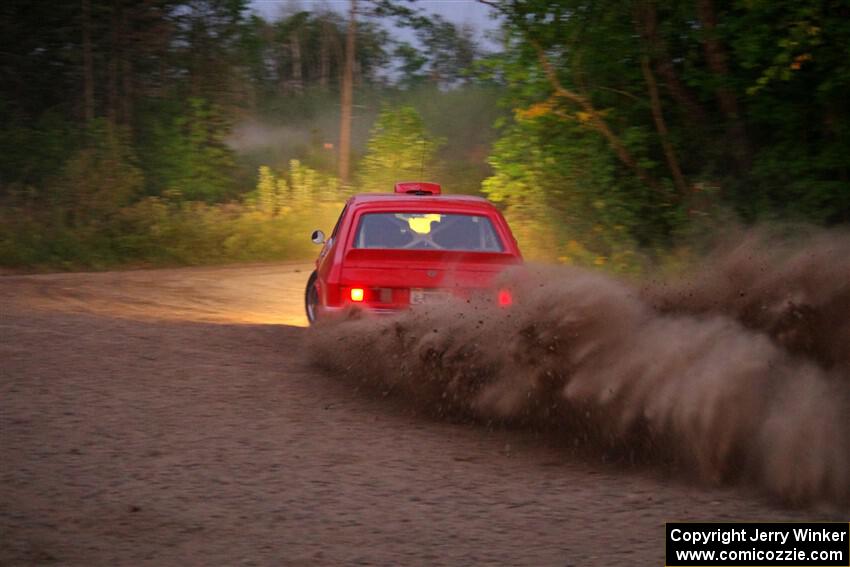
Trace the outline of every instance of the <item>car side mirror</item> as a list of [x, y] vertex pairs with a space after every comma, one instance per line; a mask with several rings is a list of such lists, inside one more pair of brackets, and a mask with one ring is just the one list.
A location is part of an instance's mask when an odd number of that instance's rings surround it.
[[312, 232], [311, 238], [312, 242], [316, 244], [324, 244], [325, 240], [325, 234], [320, 230], [316, 230]]

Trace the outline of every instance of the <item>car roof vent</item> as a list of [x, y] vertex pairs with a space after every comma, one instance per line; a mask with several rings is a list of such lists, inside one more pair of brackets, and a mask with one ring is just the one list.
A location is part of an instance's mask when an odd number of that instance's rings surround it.
[[441, 187], [438, 183], [422, 182], [400, 182], [395, 184], [395, 193], [400, 194], [429, 195], [441, 195]]

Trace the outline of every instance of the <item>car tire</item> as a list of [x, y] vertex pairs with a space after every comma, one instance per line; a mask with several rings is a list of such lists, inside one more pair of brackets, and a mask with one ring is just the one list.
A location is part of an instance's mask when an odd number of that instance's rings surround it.
[[313, 271], [308, 280], [305, 291], [305, 309], [307, 318], [310, 324], [314, 324], [317, 318], [317, 313], [319, 302], [318, 290], [316, 289], [317, 272]]

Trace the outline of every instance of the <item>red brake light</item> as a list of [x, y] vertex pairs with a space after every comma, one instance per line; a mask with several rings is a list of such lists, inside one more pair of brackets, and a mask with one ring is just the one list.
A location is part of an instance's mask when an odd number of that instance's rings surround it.
[[350, 293], [350, 297], [353, 302], [363, 302], [365, 293], [363, 288], [351, 288]]
[[512, 295], [510, 291], [505, 289], [503, 289], [498, 292], [497, 302], [500, 307], [506, 307], [512, 305], [513, 301]]

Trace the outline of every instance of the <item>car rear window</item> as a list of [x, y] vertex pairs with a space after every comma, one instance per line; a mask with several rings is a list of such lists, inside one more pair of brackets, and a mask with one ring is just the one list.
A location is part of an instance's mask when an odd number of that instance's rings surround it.
[[361, 216], [354, 243], [354, 248], [467, 251], [494, 252], [504, 252], [504, 247], [491, 222], [487, 217], [479, 215], [435, 213], [420, 213], [399, 212], [395, 213], [366, 213]]

